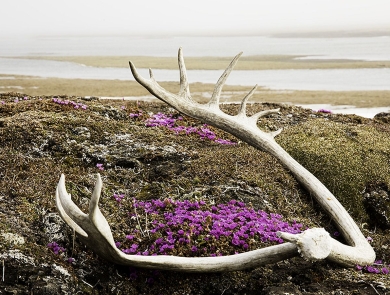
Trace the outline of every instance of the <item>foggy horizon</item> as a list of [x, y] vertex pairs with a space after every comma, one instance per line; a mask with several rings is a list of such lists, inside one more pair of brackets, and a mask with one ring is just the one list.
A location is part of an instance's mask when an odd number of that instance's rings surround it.
[[199, 0], [195, 3], [176, 0], [139, 2], [133, 3], [122, 0], [100, 1], [86, 0], [82, 1], [70, 0], [60, 5], [48, 0], [40, 0], [32, 2], [27, 0], [14, 0], [2, 5], [4, 13], [0, 19], [0, 36], [56, 36], [121, 35], [144, 36], [245, 36], [312, 35], [346, 36], [351, 35], [390, 35], [390, 19], [388, 15], [390, 8], [390, 2], [386, 0], [375, 0], [371, 1], [357, 0], [338, 1], [334, 0], [319, 0], [315, 1], [299, 0], [294, 1], [280, 0], [265, 3], [242, 0], [238, 6], [236, 1], [230, 0]]

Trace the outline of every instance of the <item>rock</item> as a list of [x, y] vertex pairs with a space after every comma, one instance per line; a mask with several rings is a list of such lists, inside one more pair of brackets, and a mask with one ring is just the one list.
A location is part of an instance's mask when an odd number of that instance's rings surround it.
[[374, 119], [379, 120], [385, 123], [390, 123], [390, 112], [383, 112], [376, 114], [374, 117]]
[[368, 190], [364, 195], [363, 203], [368, 215], [370, 216], [370, 220], [373, 225], [383, 229], [390, 229], [390, 196], [388, 187], [384, 183], [373, 186], [368, 186]]
[[49, 213], [44, 216], [43, 224], [44, 226], [44, 232], [48, 238], [49, 241], [64, 242], [67, 238], [65, 234], [66, 233], [68, 228], [58, 213]]
[[24, 237], [21, 236], [16, 234], [10, 233], [2, 233], [1, 235], [6, 243], [12, 244], [15, 245], [22, 245], [26, 242], [25, 241]]

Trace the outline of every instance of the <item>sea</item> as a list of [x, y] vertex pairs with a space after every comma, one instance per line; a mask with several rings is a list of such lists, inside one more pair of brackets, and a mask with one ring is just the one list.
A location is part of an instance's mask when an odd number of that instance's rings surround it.
[[[300, 59], [332, 59], [378, 61], [390, 61], [390, 36], [313, 38], [254, 36], [193, 36], [189, 37], [133, 36], [115, 35], [113, 36], [23, 36], [1, 37], [0, 42], [0, 74], [4, 75], [3, 79], [10, 78], [5, 75], [25, 75], [44, 77], [95, 79], [133, 80], [130, 70], [126, 68], [119, 68], [109, 67], [105, 68], [93, 67], [75, 63], [33, 59], [23, 59], [24, 56], [34, 57], [45, 56], [141, 56], [172, 57], [177, 56], [178, 47], [182, 47], [184, 55], [193, 57], [212, 56], [234, 57], [238, 53], [242, 51], [244, 55], [293, 55]], [[297, 69], [289, 70], [233, 71], [227, 80], [227, 84], [251, 86], [257, 84], [262, 87], [274, 90], [312, 90], [341, 91], [390, 90], [390, 68], [385, 68], [357, 69]], [[189, 82], [215, 83], [223, 71], [211, 70], [187, 70]], [[157, 81], [179, 81], [179, 70], [153, 70], [154, 75]], [[148, 69], [139, 69], [142, 75], [148, 76]]]

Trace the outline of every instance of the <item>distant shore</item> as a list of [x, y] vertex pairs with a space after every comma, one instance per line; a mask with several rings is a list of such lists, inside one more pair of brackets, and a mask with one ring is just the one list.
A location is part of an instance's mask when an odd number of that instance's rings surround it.
[[[135, 81], [46, 78], [0, 74], [0, 92], [7, 92], [11, 91], [20, 92], [35, 96], [44, 95], [68, 95], [106, 97], [139, 97], [139, 99], [151, 97], [149, 93]], [[267, 102], [301, 104], [350, 105], [361, 108], [390, 107], [390, 91], [306, 91], [301, 90], [293, 91], [271, 90], [259, 87], [251, 99], [256, 102]], [[241, 58], [235, 69], [240, 70], [291, 69], [368, 68], [390, 68], [390, 61], [329, 60], [325, 59], [310, 60], [306, 59], [295, 59], [299, 56], [249, 56]], [[75, 62], [89, 66], [106, 67], [128, 67], [128, 61], [132, 60], [138, 68], [171, 69], [177, 69], [177, 59], [168, 57], [137, 57], [113, 56], [109, 57], [99, 56], [43, 56], [39, 57], [22, 57], [28, 58]], [[186, 69], [201, 69], [205, 70], [216, 69], [224, 69], [231, 62], [231, 57], [186, 57]], [[240, 101], [252, 87], [235, 85], [226, 85], [223, 89], [222, 102]], [[191, 83], [190, 88], [193, 98], [199, 101], [205, 101], [210, 98], [214, 88], [214, 84]], [[175, 82], [162, 82], [161, 85], [170, 91], [175, 93], [179, 92], [179, 81]]]
[[[315, 56], [295, 55], [258, 55], [256, 56], [241, 56], [234, 70], [268, 70], [291, 69], [347, 69], [370, 68], [390, 68], [390, 60], [378, 61], [372, 61], [348, 59], [330, 59], [316, 58]], [[72, 62], [88, 66], [99, 67], [116, 67], [129, 68], [128, 62], [131, 61], [139, 68], [165, 69], [174, 70], [178, 68], [177, 57], [161, 57], [139, 56], [26, 56], [28, 57], [17, 57], [22, 58], [48, 60]], [[185, 57], [186, 68], [189, 70], [224, 70], [229, 64], [233, 57], [214, 57]]]

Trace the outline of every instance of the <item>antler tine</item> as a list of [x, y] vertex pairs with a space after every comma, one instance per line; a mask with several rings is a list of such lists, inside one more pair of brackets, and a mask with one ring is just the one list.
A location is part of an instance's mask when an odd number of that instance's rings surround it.
[[[270, 114], [277, 113], [280, 111], [280, 108], [276, 109], [274, 109], [261, 111], [251, 116], [249, 119], [252, 123], [252, 124], [257, 125], [257, 123], [258, 119], [265, 116]], [[275, 137], [280, 134], [283, 130], [283, 128], [281, 128], [273, 132], [272, 132], [267, 133], [273, 137]]]
[[180, 73], [180, 90], [178, 95], [183, 98], [191, 100], [191, 96], [189, 88], [189, 84], [188, 82], [185, 64], [183, 54], [182, 49], [180, 46], [178, 53], [178, 62]]
[[237, 116], [246, 117], [246, 107], [248, 99], [253, 95], [256, 90], [258, 86], [257, 83], [252, 89], [242, 100], [239, 111], [237, 115]]
[[261, 111], [257, 113], [256, 113], [250, 117], [250, 120], [254, 121], [255, 123], [256, 124], [259, 118], [263, 117], [270, 114], [277, 113], [280, 111], [280, 108], [276, 108], [278, 109], [273, 109]]
[[97, 214], [98, 209], [99, 211], [98, 205], [101, 193], [102, 186], [102, 182], [101, 177], [99, 173], [97, 173], [97, 179], [94, 190], [92, 194], [92, 195], [89, 206], [89, 214], [92, 219], [94, 219]]
[[81, 224], [87, 219], [87, 215], [82, 212], [74, 203], [71, 199], [71, 195], [67, 193], [65, 186], [65, 178], [64, 174], [62, 174], [58, 183], [56, 191], [56, 204], [60, 215], [66, 223], [78, 233], [82, 236], [86, 237], [89, 235], [77, 224]]
[[130, 61], [129, 60], [129, 65], [134, 78], [139, 83], [144, 87], [152, 94], [165, 102], [169, 104], [171, 104], [171, 99], [168, 98], [169, 94], [169, 92], [167, 91], [158, 84], [154, 78], [152, 70], [150, 68], [149, 71], [150, 79], [146, 79], [139, 74], [134, 64]]
[[220, 96], [222, 89], [227, 79], [243, 52], [240, 52], [240, 53], [236, 55], [220, 77], [216, 84], [214, 91], [210, 100], [208, 104], [210, 106], [219, 108], [219, 104]]
[[114, 239], [112, 235], [111, 229], [106, 219], [101, 212], [98, 206], [100, 197], [101, 196], [102, 182], [100, 174], [98, 172], [97, 177], [97, 179], [93, 193], [90, 201], [89, 210], [89, 218], [93, 225], [97, 228], [99, 228], [99, 230], [103, 237], [108, 240], [109, 243], [113, 245], [115, 243]]
[[268, 133], [273, 137], [275, 137], [279, 135], [283, 130], [283, 128], [281, 128], [273, 132]]

